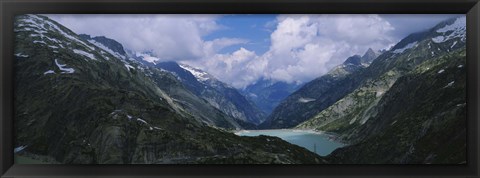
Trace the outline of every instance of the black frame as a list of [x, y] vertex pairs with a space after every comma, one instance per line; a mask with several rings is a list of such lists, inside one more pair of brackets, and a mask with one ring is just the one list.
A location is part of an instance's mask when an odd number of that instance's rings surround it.
[[[1, 30], [0, 39], [0, 133], [0, 177], [51, 177], [55, 176], [76, 177], [111, 177], [115, 176], [134, 177], [218, 177], [276, 177], [280, 176], [287, 177], [326, 177], [339, 176], [350, 177], [354, 176], [365, 177], [377, 176], [386, 177], [412, 176], [419, 177], [436, 177], [440, 176], [457, 177], [479, 177], [479, 133], [480, 125], [478, 121], [480, 94], [479, 84], [480, 68], [479, 60], [480, 26], [479, 20], [480, 14], [480, 5], [479, 0], [296, 0], [245, 0], [241, 1], [229, 0], [99, 0], [1, 0], [0, 5], [1, 18], [0, 25]], [[467, 115], [468, 119], [467, 130], [467, 165], [461, 165], [13, 165], [13, 70], [13, 45], [14, 40], [13, 29], [13, 19], [15, 15], [24, 13], [53, 14], [78, 14], [101, 13], [105, 14], [136, 13], [145, 14], [162, 13], [213, 14], [249, 13], [258, 14], [274, 13], [279, 14], [289, 14], [296, 13], [305, 14], [334, 13], [363, 14], [367, 13], [390, 14], [425, 14], [432, 13], [467, 14]]]

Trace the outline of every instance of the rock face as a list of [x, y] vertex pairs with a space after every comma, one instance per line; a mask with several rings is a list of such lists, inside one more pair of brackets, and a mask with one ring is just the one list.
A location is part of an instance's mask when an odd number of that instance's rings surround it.
[[[259, 123], [265, 119], [265, 114], [256, 107], [253, 103], [248, 100], [235, 89], [220, 81], [204, 71], [189, 66], [184, 64], [178, 64], [175, 62], [151, 62], [146, 60], [144, 56], [139, 55], [135, 52], [125, 52], [123, 46], [114, 40], [104, 37], [91, 37], [87, 35], [79, 35], [84, 39], [102, 48], [107, 50], [123, 59], [129, 58], [133, 62], [137, 62], [148, 70], [150, 77], [154, 79], [160, 88], [173, 98], [176, 103], [182, 106], [195, 116], [200, 117], [198, 118], [216, 126], [232, 129], [238, 129], [242, 128], [249, 129], [254, 129]], [[159, 69], [162, 72], [167, 72], [172, 75], [156, 75], [155, 69]], [[169, 85], [178, 81], [182, 84]], [[151, 57], [152, 54], [147, 53], [148, 56]], [[225, 118], [220, 120], [214, 118]], [[173, 80], [169, 82], [166, 81]]]
[[339, 122], [329, 125], [329, 129], [338, 130], [346, 140], [354, 140], [355, 144], [335, 151], [330, 155], [330, 159], [338, 163], [376, 163], [383, 164], [387, 163], [448, 164], [460, 164], [466, 162], [466, 92], [465, 88], [466, 80], [466, 71], [464, 67], [457, 67], [465, 65], [465, 50], [461, 49], [451, 54], [440, 56], [433, 61], [422, 64], [415, 70], [399, 78], [384, 95], [376, 105], [371, 108], [377, 113], [373, 115], [362, 125], [352, 123], [353, 126]]
[[357, 55], [348, 58], [343, 64], [336, 67], [327, 74], [307, 83], [302, 87], [293, 93], [280, 103], [273, 111], [266, 121], [259, 126], [262, 128], [291, 128], [312, 117], [354, 90], [363, 80], [361, 77], [350, 75], [352, 73], [363, 70], [370, 64], [368, 63], [363, 63], [362, 60], [366, 61], [370, 61], [377, 55], [370, 56], [370, 54], [367, 50], [367, 53], [361, 57]]
[[[163, 62], [155, 65], [158, 68], [166, 70], [170, 72], [178, 78], [183, 83], [186, 88], [199, 97], [205, 100], [212, 106], [238, 121], [248, 128], [253, 128], [266, 118], [265, 114], [259, 109], [252, 102], [248, 100], [234, 88], [227, 85], [206, 72], [184, 64], [178, 64], [174, 62]], [[250, 124], [248, 126], [244, 124]]]
[[[22, 15], [15, 18], [15, 54], [16, 58], [15, 71], [15, 143], [18, 153], [25, 152], [31, 154], [48, 156], [61, 163], [74, 164], [125, 164], [138, 163], [147, 164], [176, 163], [181, 164], [212, 163], [327, 163], [324, 159], [305, 149], [272, 137], [240, 137], [216, 127], [237, 128], [236, 122], [227, 118], [221, 111], [217, 110], [199, 117], [184, 105], [200, 101], [209, 107], [208, 102], [199, 99], [169, 72], [143, 65], [135, 60], [130, 60], [117, 49], [104, 48], [92, 41], [82, 38], [65, 27], [43, 16], [33, 15]], [[186, 98], [191, 97], [188, 102], [176, 100], [176, 94]]]
[[15, 25], [15, 119], [15, 153], [40, 157], [53, 162], [76, 164], [194, 164], [201, 163], [280, 164], [289, 163], [318, 164], [331, 163], [402, 164], [423, 163], [466, 164], [466, 96], [465, 17], [447, 20], [426, 31], [409, 35], [390, 49], [379, 55], [370, 49], [362, 56], [353, 56], [327, 74], [307, 83], [284, 99], [260, 127], [265, 128], [290, 128], [311, 129], [332, 132], [349, 145], [338, 149], [326, 157], [321, 157], [303, 148], [288, 143], [276, 137], [240, 137], [225, 130], [255, 127], [261, 120], [258, 110], [236, 91], [200, 70], [174, 63], [148, 63], [132, 59], [119, 42], [103, 37], [91, 37], [87, 35], [78, 35], [47, 17], [35, 15], [16, 16]]
[[[136, 64], [141, 71], [146, 77], [153, 81], [153, 83], [172, 99], [172, 103], [175, 103], [178, 107], [187, 112], [195, 119], [213, 126], [229, 129], [251, 128], [255, 128], [254, 124], [228, 115], [209, 103], [209, 102], [203, 99], [197, 91], [198, 87], [203, 90], [204, 86], [194, 80], [187, 81], [181, 78], [174, 72], [170, 72], [159, 67], [160, 63], [155, 65], [147, 62], [142, 59], [125, 52], [123, 46], [114, 40], [104, 37], [91, 37], [87, 35], [80, 35], [81, 38], [106, 51], [130, 65], [130, 63]], [[184, 70], [173, 62], [163, 63], [166, 68], [170, 69], [175, 67]], [[188, 77], [195, 78], [187, 71], [183, 71], [182, 76], [191, 75]]]
[[[272, 112], [275, 107], [284, 99], [295, 91], [302, 86], [302, 84], [281, 82], [282, 81], [274, 81], [270, 79], [265, 79], [263, 78], [241, 90], [242, 94], [250, 100], [261, 110], [268, 115]], [[262, 122], [267, 118], [265, 117]]]
[[[461, 163], [466, 161], [466, 138], [465, 134], [466, 124], [465, 98], [466, 92], [465, 84], [466, 74], [464, 67], [466, 62], [465, 53], [465, 18], [457, 18], [441, 23], [430, 30], [410, 35], [401, 41], [391, 49], [378, 57], [367, 68], [353, 72], [349, 75], [356, 87], [327, 107], [315, 105], [323, 109], [314, 113], [308, 113], [306, 121], [296, 126], [298, 128], [306, 128], [338, 133], [340, 139], [353, 145], [340, 149], [330, 155], [331, 161], [343, 163]], [[341, 80], [330, 84], [332, 86], [347, 86]], [[323, 94], [339, 96], [339, 91]]]

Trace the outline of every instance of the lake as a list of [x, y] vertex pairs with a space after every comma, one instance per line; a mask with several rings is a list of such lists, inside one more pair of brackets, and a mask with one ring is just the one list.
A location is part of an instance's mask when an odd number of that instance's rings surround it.
[[278, 137], [288, 142], [305, 148], [321, 156], [325, 156], [329, 154], [337, 148], [345, 146], [345, 144], [329, 139], [334, 136], [311, 130], [305, 130], [283, 129], [276, 129], [274, 130], [244, 130], [236, 132], [235, 134], [241, 136], [254, 136], [265, 135]]

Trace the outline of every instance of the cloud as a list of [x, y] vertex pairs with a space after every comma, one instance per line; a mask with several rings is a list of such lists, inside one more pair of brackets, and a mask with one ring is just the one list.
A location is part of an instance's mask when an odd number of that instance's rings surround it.
[[248, 40], [239, 38], [218, 38], [213, 40], [204, 42], [203, 45], [205, 56], [209, 56], [217, 54], [222, 49], [229, 46], [241, 44], [245, 44], [249, 42]]
[[[261, 78], [271, 79], [278, 81], [303, 83], [325, 74], [334, 67], [340, 64], [349, 57], [356, 54], [362, 54], [369, 48], [376, 50], [387, 49], [391, 46], [410, 33], [432, 26], [447, 16], [428, 16], [418, 15], [414, 16], [370, 15], [279, 15], [274, 19], [266, 22], [264, 26], [257, 29], [263, 32], [267, 30], [271, 33], [269, 39], [245, 39], [233, 37], [226, 38], [222, 36], [222, 29], [236, 30], [218, 23], [220, 18], [229, 18], [229, 16], [211, 15], [68, 15], [48, 15], [78, 33], [84, 33], [96, 36], [106, 36], [122, 43], [125, 47], [137, 51], [150, 51], [163, 61], [171, 60], [188, 64], [206, 71], [223, 81], [237, 88], [243, 88]], [[269, 41], [267, 51], [261, 54], [257, 54], [255, 49], [247, 49], [248, 44], [253, 44], [258, 40], [264, 40]], [[238, 50], [228, 53], [221, 53], [222, 49], [238, 46]], [[217, 38], [207, 41], [203, 40], [210, 34], [214, 34]], [[235, 19], [230, 19], [234, 25]]]
[[395, 29], [391, 34], [392, 37], [397, 38], [403, 38], [412, 33], [421, 31], [426, 30], [431, 28], [440, 22], [445, 20], [449, 18], [454, 18], [459, 16], [463, 16], [466, 14], [381, 14], [380, 17], [388, 21]]
[[244, 48], [241, 48], [236, 51], [229, 54], [214, 54], [211, 56], [207, 56], [201, 60], [182, 61], [182, 62], [205, 70], [220, 80], [226, 82], [230, 85], [236, 88], [241, 88], [257, 80], [261, 75], [262, 68], [256, 68], [261, 65], [254, 62], [260, 57], [255, 54], [255, 51], [251, 51]]
[[[205, 59], [203, 63], [191, 63], [217, 76], [220, 80], [225, 81], [238, 88], [243, 88], [261, 78], [271, 79], [290, 83], [295, 82], [300, 83], [307, 82], [326, 73], [334, 67], [340, 64], [349, 57], [356, 54], [363, 54], [368, 48], [379, 49], [387, 48], [397, 41], [388, 35], [394, 28], [387, 21], [376, 15], [279, 15], [275, 21], [277, 23], [272, 32], [270, 38], [271, 44], [268, 51], [263, 54], [257, 54], [244, 48], [229, 54], [214, 55]], [[270, 22], [266, 25], [271, 26]]]
[[[84, 33], [95, 36], [105, 36], [117, 40], [126, 47], [135, 51], [151, 51], [162, 60], [190, 60], [200, 58], [206, 55], [203, 47], [205, 46], [202, 37], [212, 32], [224, 28], [215, 21], [220, 16], [212, 15], [197, 15], [193, 16], [187, 15], [168, 15], [162, 14], [160, 15], [48, 15], [48, 16], [73, 30], [78, 33]], [[226, 42], [225, 38], [219, 42]]]
[[396, 42], [388, 33], [394, 29], [388, 22], [376, 15], [284, 15], [277, 17], [278, 23], [277, 27], [271, 35], [271, 40], [272, 44], [268, 53], [270, 54], [264, 56], [269, 62], [266, 71], [265, 77], [280, 81], [290, 82], [306, 82], [311, 80], [326, 73], [335, 66], [341, 64], [347, 57], [357, 54], [363, 54], [368, 48], [379, 49], [385, 48]]

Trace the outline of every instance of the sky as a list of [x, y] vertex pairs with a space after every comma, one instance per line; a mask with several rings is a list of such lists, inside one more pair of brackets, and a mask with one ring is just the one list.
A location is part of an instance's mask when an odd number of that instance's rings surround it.
[[388, 49], [409, 34], [431, 28], [439, 22], [460, 15], [448, 14], [437, 14], [433, 15], [417, 14], [402, 15], [388, 14], [364, 14], [278, 15], [273, 14], [211, 15], [185, 15], [173, 14], [143, 15], [113, 15], [64, 14], [60, 15], [46, 15], [79, 34], [88, 34], [94, 36], [105, 36], [118, 41], [123, 44], [125, 48], [139, 52], [151, 51], [160, 61], [174, 61], [192, 66], [206, 71], [222, 81], [236, 88], [242, 89], [262, 78], [291, 83], [304, 83], [323, 75], [336, 66], [341, 64], [349, 57], [357, 54], [362, 55], [370, 48], [377, 50]]

